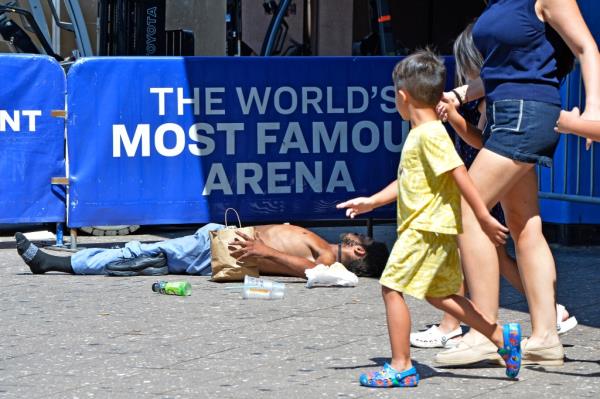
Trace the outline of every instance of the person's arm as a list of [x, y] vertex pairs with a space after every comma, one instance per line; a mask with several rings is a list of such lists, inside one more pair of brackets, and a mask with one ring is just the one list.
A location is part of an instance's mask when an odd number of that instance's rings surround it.
[[468, 144], [474, 148], [479, 149], [483, 148], [482, 131], [465, 120], [460, 114], [453, 103], [443, 100], [438, 108], [438, 116], [445, 112], [447, 116], [447, 120], [459, 136]]
[[586, 97], [585, 111], [582, 115], [582, 119], [595, 120], [600, 120], [600, 56], [597, 45], [586, 24], [575, 0], [538, 0], [536, 5], [541, 13], [545, 22], [557, 31], [573, 53], [580, 62], [585, 87]]
[[452, 170], [451, 173], [463, 197], [471, 207], [483, 230], [490, 239], [496, 246], [505, 244], [508, 231], [508, 229], [496, 220], [490, 213], [480, 196], [469, 175], [464, 165], [462, 165]]
[[397, 190], [397, 179], [396, 179], [383, 189], [377, 193], [369, 197], [358, 197], [341, 203], [336, 205], [336, 209], [346, 209], [346, 216], [351, 218], [364, 213], [369, 212], [378, 207], [386, 205], [396, 201], [398, 193]]
[[283, 268], [288, 275], [306, 278], [304, 270], [312, 268], [319, 264], [330, 265], [336, 261], [336, 256], [324, 242], [312, 249], [318, 254], [314, 262], [305, 258], [284, 253], [266, 245], [257, 231], [254, 238], [253, 238], [241, 232], [236, 232], [242, 239], [237, 239], [229, 245], [229, 249], [232, 256], [242, 263], [245, 260], [252, 259], [260, 264], [261, 270], [272, 270], [278, 272]]
[[[471, 101], [477, 100], [485, 96], [485, 91], [482, 79], [479, 76], [479, 78], [472, 80], [466, 85], [454, 88], [452, 91], [443, 93], [443, 99], [447, 101], [451, 101], [456, 107]], [[460, 99], [457, 97], [460, 96]]]
[[554, 130], [561, 133], [572, 133], [596, 141], [600, 141], [600, 121], [595, 121], [585, 120], [580, 117], [579, 109], [576, 107], [571, 111], [561, 111], [560, 117]]

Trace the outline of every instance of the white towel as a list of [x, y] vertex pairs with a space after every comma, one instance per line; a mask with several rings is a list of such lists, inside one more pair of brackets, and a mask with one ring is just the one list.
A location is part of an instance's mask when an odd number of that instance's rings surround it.
[[338, 286], [353, 287], [357, 285], [358, 281], [358, 277], [353, 273], [346, 269], [343, 264], [337, 262], [329, 266], [327, 266], [320, 264], [311, 269], [306, 269], [305, 272], [307, 279], [306, 287], [309, 288], [316, 286]]

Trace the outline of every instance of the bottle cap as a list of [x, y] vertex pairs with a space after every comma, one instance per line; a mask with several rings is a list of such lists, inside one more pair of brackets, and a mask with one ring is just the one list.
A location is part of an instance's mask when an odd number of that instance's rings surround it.
[[159, 291], [160, 282], [156, 282], [152, 284], [152, 291], [157, 292]]

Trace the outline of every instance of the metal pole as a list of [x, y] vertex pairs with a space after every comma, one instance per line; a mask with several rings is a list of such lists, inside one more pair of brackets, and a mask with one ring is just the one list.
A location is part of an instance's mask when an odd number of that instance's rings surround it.
[[47, 41], [50, 43], [51, 39], [49, 29], [47, 24], [42, 6], [40, 0], [28, 0], [32, 13], [34, 18], [38, 24], [42, 33]]
[[576, 202], [592, 204], [600, 204], [600, 198], [596, 197], [577, 195], [560, 194], [556, 193], [539, 192], [538, 194], [539, 198]]
[[59, 247], [63, 247], [64, 245], [63, 237], [64, 231], [64, 223], [60, 222], [56, 224], [56, 246]]
[[[56, 53], [60, 54], [61, 50], [61, 30], [57, 22], [52, 18], [52, 47]], [[60, 0], [52, 0], [53, 7], [58, 14], [58, 18], [60, 18]]]
[[78, 0], [65, 0], [65, 4], [69, 17], [72, 22], [77, 43], [77, 46], [81, 56], [86, 57], [92, 56], [94, 55], [83, 15], [80, 4]]
[[75, 250], [77, 249], [77, 229], [75, 228], [71, 228], [70, 231], [70, 249]]
[[391, 17], [388, 0], [376, 0], [377, 16], [377, 20], [379, 28], [379, 38], [381, 49], [381, 55], [395, 55], [395, 49], [391, 21]]

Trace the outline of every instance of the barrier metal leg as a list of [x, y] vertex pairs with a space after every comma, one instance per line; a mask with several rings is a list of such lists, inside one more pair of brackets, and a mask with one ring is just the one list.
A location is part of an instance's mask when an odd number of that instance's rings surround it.
[[77, 250], [77, 229], [75, 228], [71, 228], [70, 231], [70, 249], [73, 250]]
[[56, 247], [63, 247], [64, 245], [63, 237], [64, 231], [64, 223], [60, 222], [56, 224]]
[[368, 218], [367, 221], [367, 235], [372, 238], [373, 238], [373, 218]]

